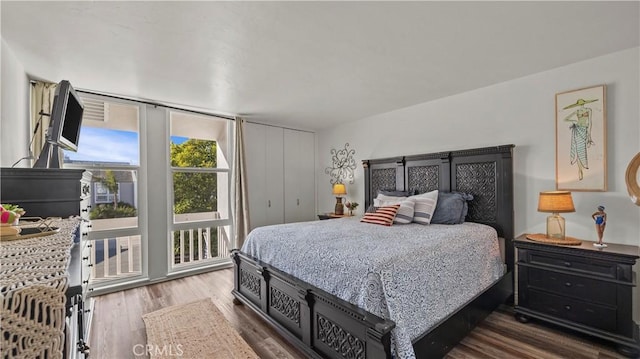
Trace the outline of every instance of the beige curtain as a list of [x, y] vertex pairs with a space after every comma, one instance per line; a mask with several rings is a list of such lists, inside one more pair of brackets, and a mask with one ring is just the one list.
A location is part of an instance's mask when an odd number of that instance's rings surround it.
[[38, 81], [32, 82], [31, 91], [31, 130], [34, 131], [31, 148], [31, 152], [36, 159], [37, 159], [46, 140], [46, 131], [49, 127], [50, 117], [45, 115], [40, 114], [41, 111], [50, 115], [57, 84]]
[[247, 235], [248, 235], [250, 226], [248, 191], [246, 168], [244, 144], [243, 123], [245, 122], [239, 117], [235, 117], [235, 134], [234, 157], [233, 174], [234, 172], [234, 182], [235, 198], [234, 215], [236, 224], [235, 233], [235, 248], [241, 248]]

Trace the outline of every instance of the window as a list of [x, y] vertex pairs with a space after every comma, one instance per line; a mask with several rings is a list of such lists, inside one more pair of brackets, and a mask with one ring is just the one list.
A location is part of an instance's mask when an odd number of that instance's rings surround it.
[[123, 282], [143, 275], [143, 238], [138, 219], [140, 209], [138, 205], [138, 177], [140, 170], [140, 114], [141, 108], [138, 104], [105, 98], [95, 95], [80, 94], [85, 107], [77, 152], [64, 151], [64, 168], [82, 168], [89, 172], [92, 178], [92, 201], [89, 215], [92, 229], [87, 236], [90, 241], [91, 273], [90, 283], [94, 286], [111, 285], [116, 282]]
[[229, 121], [210, 116], [202, 116], [173, 111], [170, 117], [171, 134], [170, 139], [170, 159], [172, 186], [173, 229], [170, 233], [174, 254], [172, 261], [174, 268], [186, 264], [193, 265], [228, 258], [228, 249], [231, 247], [229, 197], [230, 190], [228, 137]]
[[117, 183], [117, 190], [115, 193], [111, 192], [107, 186], [101, 182], [94, 182], [94, 199], [95, 203], [111, 203], [118, 202], [119, 200], [120, 185], [121, 184]]

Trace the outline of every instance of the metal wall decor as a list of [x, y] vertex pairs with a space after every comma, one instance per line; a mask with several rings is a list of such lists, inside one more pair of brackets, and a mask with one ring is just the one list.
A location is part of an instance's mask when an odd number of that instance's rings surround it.
[[350, 143], [346, 143], [343, 149], [331, 149], [332, 166], [325, 169], [325, 173], [330, 175], [330, 182], [332, 185], [338, 183], [354, 183], [354, 172], [356, 168], [356, 163], [354, 158], [355, 150], [348, 148]]

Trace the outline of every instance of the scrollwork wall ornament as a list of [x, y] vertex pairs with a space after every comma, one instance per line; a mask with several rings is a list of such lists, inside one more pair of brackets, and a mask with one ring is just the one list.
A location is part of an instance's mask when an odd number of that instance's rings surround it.
[[332, 166], [325, 169], [325, 173], [330, 175], [330, 182], [332, 185], [336, 183], [354, 183], [354, 172], [357, 167], [356, 162], [354, 158], [355, 150], [349, 148], [349, 143], [345, 143], [344, 149], [331, 149]]

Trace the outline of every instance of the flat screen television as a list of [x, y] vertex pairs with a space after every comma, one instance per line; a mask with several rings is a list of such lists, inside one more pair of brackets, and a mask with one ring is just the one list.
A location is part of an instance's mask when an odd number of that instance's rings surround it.
[[68, 80], [63, 80], [57, 85], [50, 115], [50, 123], [47, 132], [47, 140], [43, 147], [42, 151], [34, 167], [39, 168], [60, 168], [60, 148], [66, 149], [72, 151], [77, 152], [84, 109], [84, 104]]

